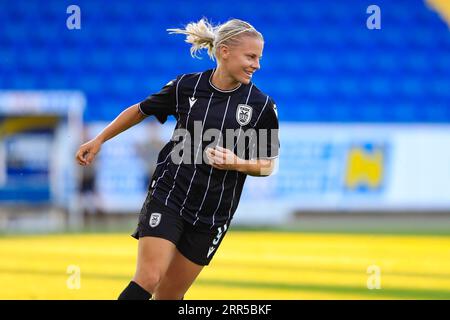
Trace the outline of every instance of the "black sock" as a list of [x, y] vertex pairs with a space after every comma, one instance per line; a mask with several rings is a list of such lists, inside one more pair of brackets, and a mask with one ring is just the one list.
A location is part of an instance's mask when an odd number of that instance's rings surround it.
[[132, 280], [129, 284], [123, 291], [118, 298], [118, 300], [149, 300], [152, 296], [152, 294], [147, 291]]

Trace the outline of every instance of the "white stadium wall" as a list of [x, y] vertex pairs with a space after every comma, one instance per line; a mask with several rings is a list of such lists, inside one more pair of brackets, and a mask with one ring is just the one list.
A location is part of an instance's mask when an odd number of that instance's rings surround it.
[[[450, 210], [450, 126], [398, 125], [336, 125], [280, 123], [281, 148], [278, 171], [270, 177], [248, 177], [234, 221], [241, 224], [273, 224], [289, 222], [295, 210], [338, 212], [347, 211], [416, 211]], [[101, 207], [107, 212], [139, 212], [145, 197], [146, 159], [139, 154], [139, 145], [145, 144], [149, 137], [157, 135], [164, 144], [170, 139], [174, 126], [173, 121], [161, 126], [157, 124], [151, 128], [144, 122], [105, 144], [98, 160], [97, 180]], [[101, 130], [107, 123], [97, 123], [90, 126], [92, 136]]]

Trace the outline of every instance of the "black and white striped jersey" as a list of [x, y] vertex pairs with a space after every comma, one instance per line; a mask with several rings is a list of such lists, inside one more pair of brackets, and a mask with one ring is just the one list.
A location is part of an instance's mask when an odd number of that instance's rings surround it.
[[149, 191], [159, 200], [182, 215], [185, 220], [194, 225], [199, 221], [212, 227], [223, 225], [231, 220], [239, 202], [246, 175], [237, 171], [217, 169], [208, 164], [204, 150], [209, 146], [219, 145], [234, 151], [239, 157], [247, 159], [274, 158], [278, 157], [279, 148], [277, 111], [274, 101], [251, 83], [241, 84], [233, 90], [224, 91], [213, 86], [211, 79], [215, 68], [203, 72], [180, 75], [162, 88], [160, 92], [150, 96], [139, 104], [142, 113], [148, 116], [153, 115], [163, 124], [169, 115], [175, 116], [177, 123], [171, 141], [167, 143], [159, 153], [157, 166], [151, 182]]

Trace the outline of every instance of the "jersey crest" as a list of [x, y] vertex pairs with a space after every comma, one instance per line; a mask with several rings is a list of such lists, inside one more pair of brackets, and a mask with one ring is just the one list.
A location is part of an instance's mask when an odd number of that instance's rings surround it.
[[251, 106], [244, 104], [239, 104], [237, 108], [236, 115], [236, 119], [238, 123], [242, 126], [244, 126], [248, 124], [250, 122], [252, 115], [253, 108]]

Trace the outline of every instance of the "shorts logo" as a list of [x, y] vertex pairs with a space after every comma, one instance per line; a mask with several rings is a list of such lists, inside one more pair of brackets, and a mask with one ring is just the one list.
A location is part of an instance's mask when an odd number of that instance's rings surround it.
[[236, 119], [238, 123], [242, 126], [243, 126], [247, 125], [250, 121], [252, 117], [252, 110], [253, 110], [251, 106], [244, 104], [239, 104], [237, 108], [236, 115]]
[[149, 223], [150, 227], [154, 228], [155, 227], [159, 225], [161, 220], [161, 214], [159, 213], [152, 213], [150, 217]]

